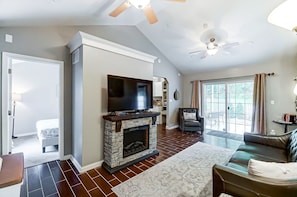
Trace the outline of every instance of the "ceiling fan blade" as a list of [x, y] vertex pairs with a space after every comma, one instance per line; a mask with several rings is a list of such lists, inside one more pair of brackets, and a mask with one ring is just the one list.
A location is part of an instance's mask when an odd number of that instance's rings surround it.
[[127, 2], [125, 2], [122, 4], [110, 13], [109, 15], [113, 17], [116, 17], [120, 14], [125, 10], [131, 6], [132, 5]]
[[205, 52], [200, 58], [200, 59], [204, 59], [208, 56], [207, 52]]
[[143, 9], [145, 15], [146, 15], [147, 19], [151, 25], [152, 24], [153, 24], [157, 22], [158, 20], [151, 6], [152, 5], [148, 5]]
[[193, 55], [198, 54], [206, 51], [202, 50], [198, 50], [196, 51], [189, 52], [190, 55]]
[[234, 47], [239, 45], [239, 42], [234, 42], [232, 43], [228, 43], [222, 46], [223, 49], [230, 49], [228, 48]]

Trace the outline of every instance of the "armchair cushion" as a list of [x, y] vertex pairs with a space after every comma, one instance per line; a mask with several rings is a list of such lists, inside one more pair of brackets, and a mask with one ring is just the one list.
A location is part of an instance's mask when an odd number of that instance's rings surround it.
[[183, 112], [184, 120], [196, 120], [197, 118], [196, 117], [196, 113]]
[[194, 120], [185, 120], [184, 122], [184, 126], [195, 127], [200, 127], [201, 125], [202, 124], [198, 121]]

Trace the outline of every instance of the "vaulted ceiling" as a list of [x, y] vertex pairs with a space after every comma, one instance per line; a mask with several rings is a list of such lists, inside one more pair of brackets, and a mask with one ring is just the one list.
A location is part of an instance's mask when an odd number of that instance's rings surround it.
[[[176, 2], [168, 0], [151, 0], [151, 5], [159, 21], [154, 24], [149, 24], [142, 10], [137, 9], [132, 6], [127, 9], [115, 18], [108, 15], [112, 11], [124, 2], [124, 0], [23, 0], [0, 0], [0, 26], [47, 25], [132, 25], [137, 27], [162, 53], [162, 54], [184, 74], [203, 71], [208, 71], [238, 66], [251, 65], [293, 50], [297, 51], [297, 35], [289, 31], [275, 26], [267, 22], [267, 18], [270, 12], [285, 0], [187, 0], [184, 2]], [[210, 38], [214, 38], [219, 47], [218, 52], [213, 56], [205, 54], [206, 46]]]

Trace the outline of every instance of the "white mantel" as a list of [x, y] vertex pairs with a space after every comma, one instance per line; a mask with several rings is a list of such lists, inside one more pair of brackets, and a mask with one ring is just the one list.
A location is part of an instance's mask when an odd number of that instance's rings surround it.
[[95, 36], [79, 31], [67, 45], [70, 49], [70, 53], [71, 53], [75, 50], [82, 45], [86, 45], [112, 52], [130, 57], [150, 63], [154, 63], [154, 62], [157, 58], [157, 57], [150, 55], [134, 49], [115, 43]]

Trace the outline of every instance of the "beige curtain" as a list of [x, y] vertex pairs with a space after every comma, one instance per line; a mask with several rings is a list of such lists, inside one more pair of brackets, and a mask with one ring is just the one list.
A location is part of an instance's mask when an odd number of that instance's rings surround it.
[[200, 106], [200, 101], [199, 96], [200, 98], [200, 81], [196, 80], [197, 81], [192, 81], [192, 94], [191, 103], [190, 107], [193, 108], [198, 108], [199, 110]]
[[265, 97], [266, 87], [266, 82], [265, 84], [266, 78], [266, 74], [264, 73], [260, 73], [262, 74], [256, 74], [254, 78], [254, 85], [253, 104], [252, 124], [251, 131], [253, 133], [266, 134], [266, 114], [265, 101], [266, 95]]

